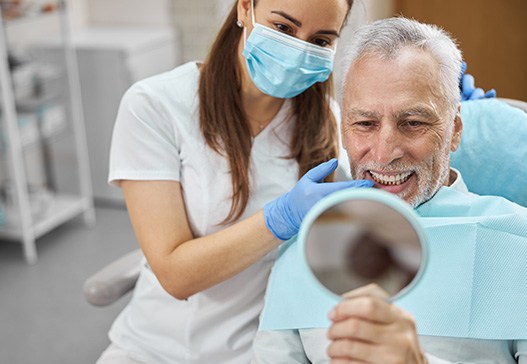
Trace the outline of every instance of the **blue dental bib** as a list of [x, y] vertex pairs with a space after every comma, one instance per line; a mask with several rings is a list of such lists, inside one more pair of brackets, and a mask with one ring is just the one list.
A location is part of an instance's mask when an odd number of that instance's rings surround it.
[[[418, 333], [422, 335], [444, 336], [465, 338], [514, 340], [527, 339], [527, 209], [502, 198], [462, 193], [452, 188], [442, 187], [432, 199], [415, 210], [428, 238], [428, 262], [420, 279], [412, 289], [393, 302], [412, 314], [416, 320]], [[328, 313], [341, 299], [331, 294], [314, 279], [302, 257], [300, 243], [296, 237], [283, 244], [269, 281], [265, 306], [260, 318], [260, 330], [273, 330], [315, 328], [329, 327]], [[346, 190], [339, 194], [339, 203], [346, 200]], [[309, 214], [320, 214], [318, 203]], [[302, 225], [300, 236], [309, 227]]]

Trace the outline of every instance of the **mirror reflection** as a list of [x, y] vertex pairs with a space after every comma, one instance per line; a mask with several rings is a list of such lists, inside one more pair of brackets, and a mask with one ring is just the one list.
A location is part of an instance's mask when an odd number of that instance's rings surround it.
[[418, 273], [423, 257], [422, 246], [417, 232], [405, 216], [389, 206], [379, 201], [366, 199], [352, 199], [338, 204], [323, 212], [313, 223], [308, 233], [305, 246], [307, 262], [318, 281], [333, 293], [340, 295], [359, 287], [372, 283], [376, 283], [394, 297], [411, 283]]

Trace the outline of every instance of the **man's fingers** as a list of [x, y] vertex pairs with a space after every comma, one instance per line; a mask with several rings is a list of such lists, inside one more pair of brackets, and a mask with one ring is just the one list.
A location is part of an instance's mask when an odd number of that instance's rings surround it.
[[331, 359], [330, 362], [330, 364], [364, 364], [369, 362], [347, 359]]
[[350, 318], [336, 322], [330, 328], [327, 335], [330, 340], [334, 340], [349, 339], [372, 343], [380, 343], [385, 330], [385, 325], [353, 317]]
[[350, 299], [347, 299], [341, 302], [330, 311], [329, 317], [334, 323], [352, 317], [383, 324], [388, 324], [393, 322], [398, 319], [397, 309], [388, 301], [382, 298], [370, 296], [361, 296]]
[[373, 344], [350, 340], [334, 340], [328, 347], [327, 352], [332, 361], [330, 363], [339, 363], [339, 360], [343, 363], [370, 363], [371, 354], [376, 352], [376, 348]]
[[345, 298], [354, 298], [362, 296], [371, 296], [378, 297], [384, 299], [388, 299], [389, 297], [388, 293], [375, 283], [371, 283], [348, 292], [342, 295]]

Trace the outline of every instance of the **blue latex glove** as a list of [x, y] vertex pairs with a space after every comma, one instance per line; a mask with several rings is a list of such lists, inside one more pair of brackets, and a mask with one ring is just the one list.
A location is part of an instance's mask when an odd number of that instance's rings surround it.
[[313, 205], [325, 196], [342, 189], [357, 187], [372, 187], [374, 182], [367, 180], [358, 180], [339, 182], [324, 183], [323, 180], [335, 170], [338, 165], [337, 159], [332, 159], [322, 163], [308, 171], [297, 183], [290, 191], [266, 204], [264, 208], [264, 215], [266, 226], [278, 239], [287, 240], [297, 234], [304, 216]]
[[486, 92], [483, 89], [475, 87], [475, 81], [474, 77], [470, 74], [465, 74], [467, 67], [467, 63], [463, 61], [462, 66], [459, 85], [460, 89], [461, 101], [474, 100], [486, 98], [492, 98], [496, 97], [496, 90], [492, 89]]

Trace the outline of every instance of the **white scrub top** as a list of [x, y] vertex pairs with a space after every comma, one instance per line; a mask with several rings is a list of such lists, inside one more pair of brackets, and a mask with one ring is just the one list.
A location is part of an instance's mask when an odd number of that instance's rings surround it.
[[[195, 62], [185, 64], [169, 72], [141, 81], [130, 88], [123, 97], [114, 130], [111, 152], [109, 182], [117, 186], [120, 179], [137, 180], [171, 180], [180, 181], [190, 225], [195, 238], [210, 234], [224, 228], [219, 223], [226, 217], [230, 209], [232, 192], [228, 161], [207, 146], [199, 128], [198, 97], [199, 71]], [[185, 300], [178, 300], [165, 292], [152, 272], [145, 264], [130, 302], [113, 324], [109, 334], [111, 341], [119, 347], [132, 353], [137, 359], [152, 363], [211, 363], [248, 364], [251, 358], [251, 345], [256, 332], [268, 276], [276, 254], [272, 252], [240, 274], [211, 288], [196, 294]], [[265, 203], [290, 190], [298, 180], [298, 164], [294, 160], [282, 158], [290, 153], [289, 142], [294, 123], [288, 117], [290, 102], [286, 101], [274, 120], [254, 138], [251, 156], [251, 196], [242, 219], [262, 209]]]

